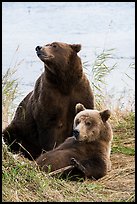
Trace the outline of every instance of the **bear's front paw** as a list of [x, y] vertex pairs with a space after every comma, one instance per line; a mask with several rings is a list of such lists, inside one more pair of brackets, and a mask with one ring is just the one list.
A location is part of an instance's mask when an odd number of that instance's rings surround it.
[[85, 174], [85, 167], [81, 164], [74, 158], [71, 158], [71, 164], [80, 170]]
[[75, 158], [71, 158], [71, 164], [75, 166], [76, 167], [78, 167], [79, 163], [78, 162]]

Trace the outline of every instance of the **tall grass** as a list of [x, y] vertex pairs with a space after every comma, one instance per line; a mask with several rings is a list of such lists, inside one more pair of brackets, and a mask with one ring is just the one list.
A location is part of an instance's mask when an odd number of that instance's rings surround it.
[[110, 74], [112, 70], [114, 70], [117, 64], [118, 63], [116, 63], [111, 66], [107, 65], [107, 62], [108, 60], [113, 58], [112, 51], [114, 51], [114, 49], [107, 49], [109, 50], [104, 50], [99, 54], [97, 56], [94, 63], [93, 62], [92, 69], [92, 81], [93, 89], [95, 89], [99, 91], [101, 94], [102, 92], [102, 85], [105, 84], [106, 86], [105, 77]]
[[21, 94], [21, 91], [19, 89], [19, 85], [18, 78], [15, 76], [21, 64], [24, 60], [25, 59], [23, 59], [19, 61], [18, 59], [19, 49], [19, 44], [13, 54], [11, 61], [9, 65], [9, 68], [3, 73], [2, 78], [2, 128], [5, 128], [11, 120], [13, 116], [15, 110], [15, 106], [14, 102], [17, 97]]
[[99, 53], [95, 53], [95, 59], [93, 63], [90, 67], [90, 69], [87, 68], [87, 62], [85, 62], [84, 61], [83, 66], [85, 70], [91, 70], [89, 71], [91, 72], [87, 71], [87, 75], [89, 79], [94, 93], [95, 99], [95, 103], [96, 109], [103, 109], [106, 105], [106, 98], [108, 99], [109, 96], [107, 95], [106, 97], [106, 85], [107, 87], [106, 77], [111, 74], [112, 71], [117, 67], [117, 63], [112, 63], [114, 64], [110, 65], [110, 60], [114, 58], [113, 53], [115, 49], [103, 49], [103, 51]]
[[[86, 61], [83, 65], [84, 69], [87, 70], [87, 74], [89, 78], [94, 94], [95, 98], [95, 108], [100, 110], [101, 109], [108, 108], [116, 112], [125, 110], [128, 111], [134, 111], [135, 101], [135, 96], [133, 92], [133, 89], [128, 86], [128, 88], [126, 88], [127, 85], [125, 76], [127, 77], [128, 81], [130, 80], [134, 81], [134, 76], [131, 75], [135, 72], [135, 64], [133, 61], [131, 64], [127, 65], [127, 71], [130, 71], [130, 76], [128, 73], [124, 72], [123, 74], [123, 78], [125, 78], [125, 86], [122, 91], [118, 93], [118, 91], [114, 91], [114, 86], [110, 93], [107, 90], [107, 85], [106, 79], [108, 76], [111, 77], [112, 72], [116, 69], [118, 68], [118, 62], [114, 62], [115, 55], [114, 54], [115, 49], [103, 49], [103, 51], [98, 54], [96, 54], [96, 57], [90, 69], [87, 66]], [[89, 70], [91, 71], [89, 73], [88, 69]]]
[[19, 92], [18, 89], [18, 80], [14, 78], [15, 73], [17, 70], [13, 68], [9, 68], [6, 72], [2, 77], [2, 122], [3, 122], [2, 126], [3, 128], [8, 125], [9, 121], [11, 120], [14, 108], [14, 104], [13, 101], [14, 101], [16, 97], [18, 97]]
[[117, 63], [116, 63], [112, 65], [111, 66], [107, 64], [109, 60], [113, 58], [113, 53], [114, 49], [107, 49], [109, 50], [104, 50], [99, 54], [97, 56], [92, 66], [92, 77], [91, 81], [94, 93], [95, 93], [96, 105], [97, 109], [101, 109], [103, 106], [105, 102], [105, 95], [104, 90], [106, 85], [107, 85], [105, 80], [106, 76], [110, 74], [116, 67]]

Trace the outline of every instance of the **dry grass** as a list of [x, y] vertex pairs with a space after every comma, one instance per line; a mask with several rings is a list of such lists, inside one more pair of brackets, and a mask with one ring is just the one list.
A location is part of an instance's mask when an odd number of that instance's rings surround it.
[[14, 66], [14, 68], [10, 69], [12, 68], [7, 69], [6, 73], [2, 76], [2, 127], [3, 129], [8, 125], [11, 120], [14, 110], [15, 109], [13, 101], [14, 101], [16, 97], [20, 94], [18, 88], [18, 81], [14, 76], [17, 70]]
[[[115, 153], [111, 155], [112, 165], [112, 169], [108, 174], [107, 176], [103, 178], [98, 181], [104, 188], [100, 193], [107, 196], [107, 202], [118, 202], [123, 201], [128, 202], [134, 201], [135, 197], [134, 198], [135, 182], [135, 169], [134, 156], [125, 155], [121, 153]], [[127, 165], [128, 163], [128, 167]]]

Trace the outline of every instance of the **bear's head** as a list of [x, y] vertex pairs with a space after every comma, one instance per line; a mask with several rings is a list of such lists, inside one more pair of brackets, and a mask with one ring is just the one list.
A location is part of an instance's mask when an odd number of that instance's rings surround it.
[[76, 106], [76, 115], [74, 119], [74, 126], [73, 135], [80, 141], [85, 141], [89, 142], [97, 140], [103, 140], [109, 142], [112, 138], [112, 130], [110, 125], [107, 121], [109, 118], [111, 114], [109, 110], [99, 111], [98, 110], [86, 109], [82, 104], [78, 103]]
[[45, 46], [38, 46], [35, 48], [36, 50], [37, 55], [44, 63], [46, 67], [50, 72], [54, 74], [58, 74], [58, 70], [59, 72], [62, 68], [63, 70], [63, 72], [70, 70], [75, 66], [76, 67], [77, 65], [80, 69], [82, 67], [80, 58], [79, 57], [77, 54], [81, 49], [81, 45], [79, 44], [70, 44], [59, 42], [52, 42], [54, 43], [43, 45]]

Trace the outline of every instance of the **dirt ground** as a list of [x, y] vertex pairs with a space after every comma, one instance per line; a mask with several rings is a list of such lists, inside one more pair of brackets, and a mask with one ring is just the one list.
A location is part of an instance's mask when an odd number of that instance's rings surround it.
[[134, 156], [131, 156], [120, 153], [114, 153], [111, 155], [112, 167], [112, 168], [110, 172], [108, 172], [107, 176], [106, 176], [101, 179], [95, 182], [103, 186], [103, 189], [97, 191], [100, 195], [101, 193], [103, 197], [107, 197], [103, 199], [111, 202], [112, 200], [118, 202], [118, 201], [135, 202], [135, 160]]

